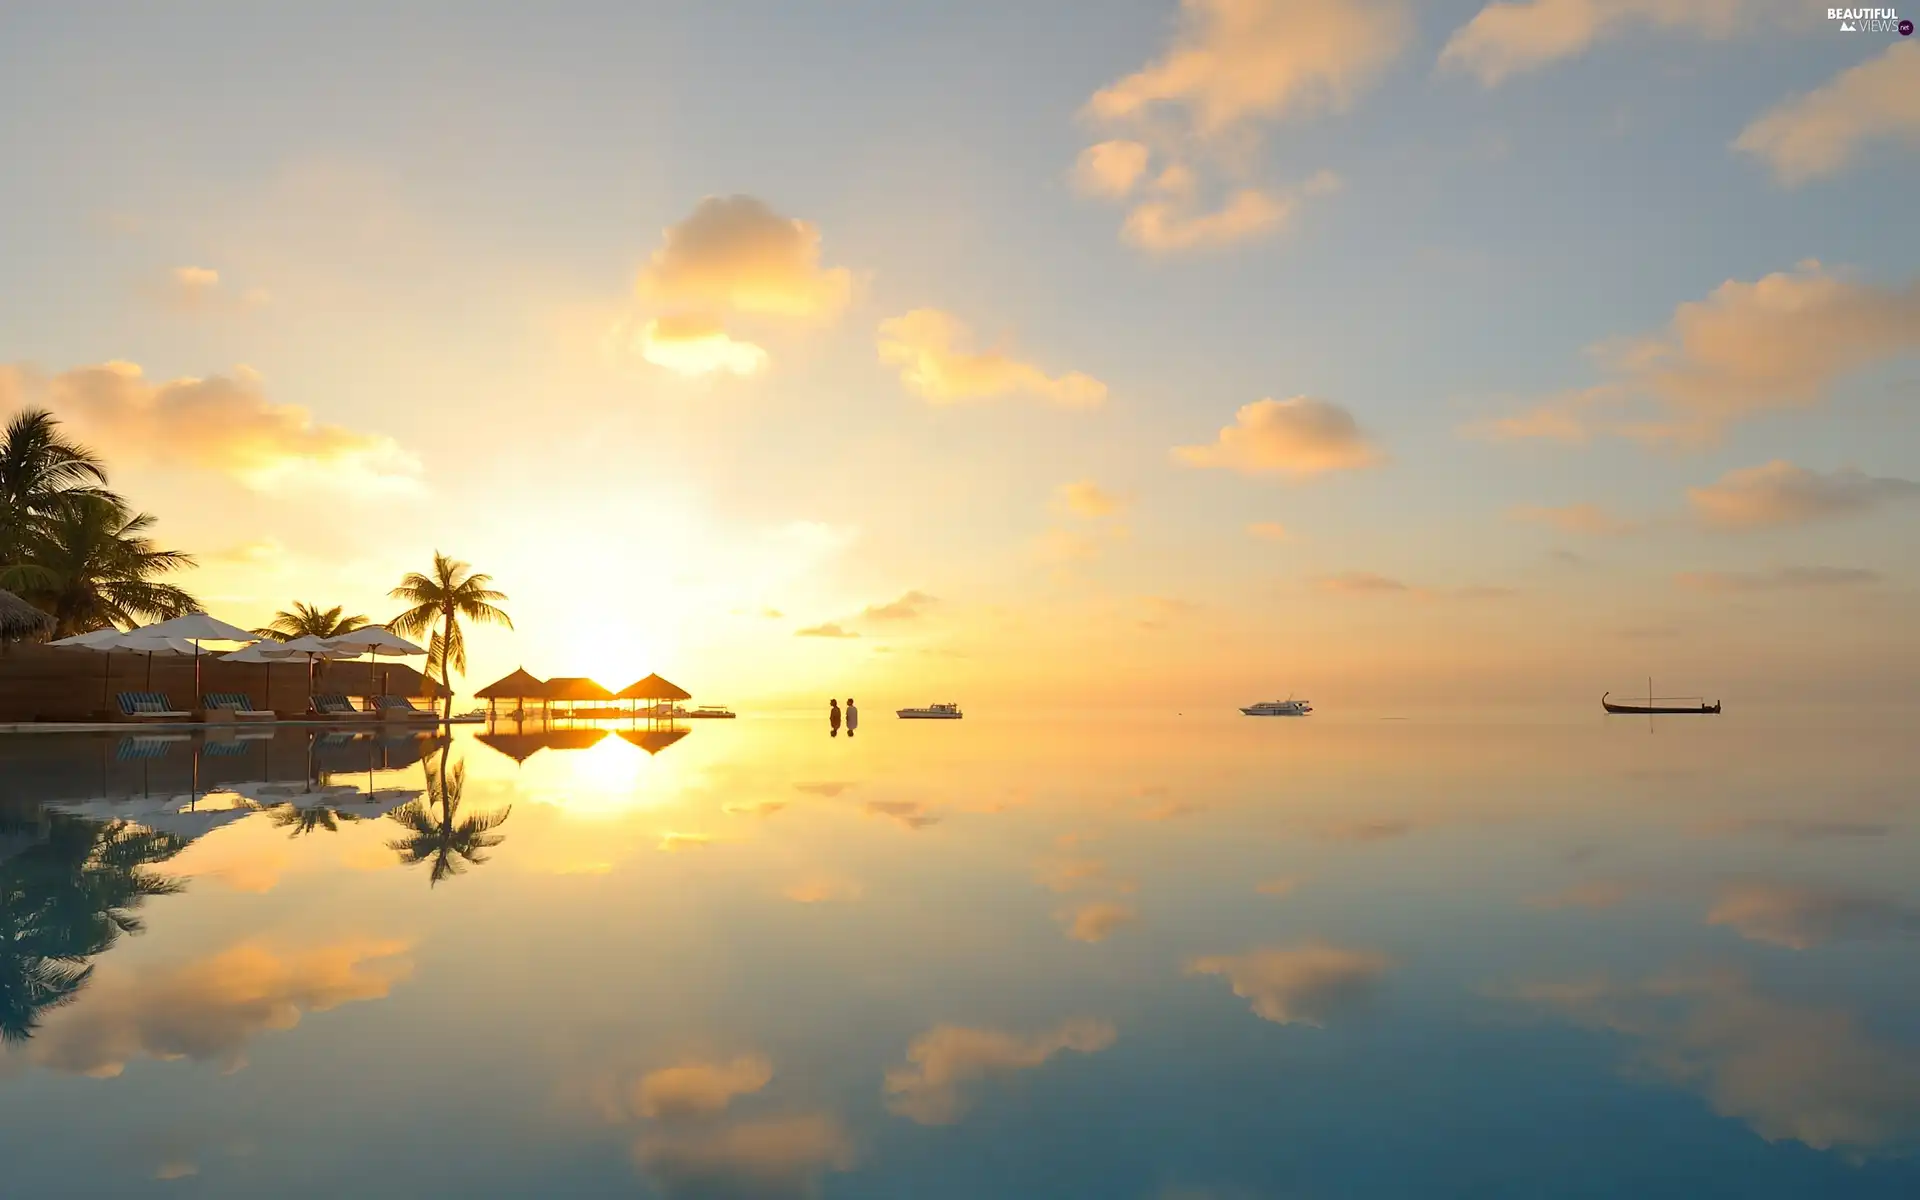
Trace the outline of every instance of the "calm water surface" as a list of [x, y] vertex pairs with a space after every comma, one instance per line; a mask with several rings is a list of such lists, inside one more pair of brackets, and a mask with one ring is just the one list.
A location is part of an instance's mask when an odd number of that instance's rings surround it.
[[317, 738], [304, 730], [235, 743], [38, 734], [0, 741], [0, 1195], [888, 1197], [1920, 1196], [1920, 766], [1909, 722], [1745, 716], [1648, 722], [1569, 713], [1514, 721], [1147, 719], [900, 723], [875, 711], [852, 741], [810, 721], [770, 718], [699, 724], [676, 743], [591, 731], [546, 738]]

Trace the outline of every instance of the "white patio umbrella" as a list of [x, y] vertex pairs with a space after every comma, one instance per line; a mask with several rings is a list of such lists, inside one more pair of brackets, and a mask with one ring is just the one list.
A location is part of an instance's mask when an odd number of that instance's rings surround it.
[[111, 659], [112, 652], [120, 647], [117, 643], [125, 634], [115, 626], [83, 633], [52, 641], [48, 645], [54, 647], [98, 650], [104, 652], [103, 671], [103, 709], [107, 704], [110, 685]]
[[369, 654], [376, 660], [383, 654], [402, 656], [425, 655], [428, 650], [400, 637], [384, 627], [371, 626], [325, 640], [326, 644], [337, 650], [351, 650], [354, 656]]
[[240, 650], [227, 653], [220, 656], [223, 661], [268, 665], [265, 690], [262, 700], [263, 706], [272, 708], [270, 693], [271, 683], [270, 663], [301, 658], [302, 652], [290, 648], [287, 644], [268, 639], [257, 642]]
[[204, 642], [229, 642], [252, 643], [261, 639], [253, 632], [216, 619], [203, 612], [197, 612], [136, 629], [133, 633], [140, 636], [180, 638], [193, 643], [195, 650], [195, 697], [200, 693], [200, 645]]
[[281, 644], [286, 650], [305, 655], [308, 661], [309, 672], [308, 691], [312, 694], [314, 682], [314, 666], [317, 661], [358, 657], [363, 651], [338, 647], [326, 640], [312, 635], [306, 635]]

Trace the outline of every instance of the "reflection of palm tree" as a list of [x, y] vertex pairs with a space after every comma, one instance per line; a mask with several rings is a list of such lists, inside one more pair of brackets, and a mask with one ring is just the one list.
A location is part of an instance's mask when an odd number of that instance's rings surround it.
[[359, 817], [346, 813], [341, 813], [329, 805], [322, 804], [306, 807], [289, 804], [274, 808], [272, 816], [276, 825], [293, 828], [289, 836], [295, 838], [323, 829], [330, 833], [338, 831], [338, 821], [343, 820], [350, 822], [358, 821]]
[[444, 750], [423, 765], [428, 791], [426, 801], [414, 801], [388, 814], [407, 829], [409, 835], [388, 843], [404, 864], [431, 863], [430, 886], [486, 861], [485, 851], [503, 842], [504, 836], [490, 832], [507, 820], [512, 808], [461, 817], [460, 810], [465, 779], [464, 762], [454, 765], [449, 773], [447, 759], [451, 756]]
[[15, 1042], [32, 1037], [41, 1013], [71, 1002], [91, 977], [90, 958], [110, 948], [122, 934], [137, 934], [145, 928], [134, 910], [149, 897], [179, 892], [180, 882], [146, 871], [146, 866], [175, 856], [187, 843], [177, 836], [148, 831], [124, 822], [102, 822], [50, 812], [45, 819], [46, 838], [0, 864], [0, 1041]]

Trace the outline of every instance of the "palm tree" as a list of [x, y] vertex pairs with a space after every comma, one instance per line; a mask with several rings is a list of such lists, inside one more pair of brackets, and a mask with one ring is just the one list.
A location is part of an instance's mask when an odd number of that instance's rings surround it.
[[504, 836], [490, 832], [509, 818], [512, 807], [495, 812], [459, 817], [465, 778], [464, 761], [454, 766], [450, 775], [447, 769], [448, 752], [442, 750], [434, 762], [423, 763], [428, 793], [426, 801], [414, 801], [387, 815], [408, 829], [409, 836], [389, 842], [389, 848], [398, 854], [403, 864], [430, 863], [430, 887], [487, 860], [484, 852], [503, 842]]
[[453, 698], [452, 673], [464, 673], [467, 667], [463, 633], [458, 619], [512, 626], [511, 619], [494, 603], [507, 600], [507, 595], [489, 588], [491, 576], [473, 573], [470, 564], [452, 559], [436, 550], [431, 574], [409, 573], [389, 595], [412, 606], [389, 623], [390, 630], [403, 637], [416, 637], [433, 630], [427, 663], [430, 675], [437, 667], [446, 694], [445, 719], [450, 720]]
[[71, 1002], [92, 976], [90, 959], [112, 947], [122, 935], [137, 935], [145, 927], [135, 911], [147, 898], [178, 893], [182, 884], [146, 869], [177, 854], [187, 843], [174, 835], [149, 832], [124, 822], [104, 822], [41, 810], [28, 822], [15, 821], [15, 813], [0, 814], [0, 832], [13, 825], [36, 842], [0, 864], [0, 1044], [32, 1038], [42, 1013]]
[[0, 585], [23, 591], [31, 581], [44, 580], [44, 574], [32, 566], [33, 551], [44, 530], [44, 523], [69, 500], [89, 496], [110, 498], [104, 465], [89, 449], [59, 434], [57, 420], [44, 409], [26, 409], [16, 414], [0, 432]]
[[343, 616], [343, 605], [324, 610], [316, 606], [295, 601], [291, 610], [278, 611], [269, 625], [253, 631], [257, 636], [281, 640], [291, 640], [306, 636], [326, 639], [356, 631], [368, 625], [368, 618], [363, 615]]
[[40, 524], [32, 551], [32, 577], [26, 580], [21, 595], [56, 618], [56, 637], [116, 625], [131, 627], [147, 621], [181, 616], [201, 609], [197, 600], [183, 588], [156, 581], [154, 577], [195, 565], [190, 555], [160, 548], [147, 535], [155, 519], [151, 514], [134, 512], [115, 495], [94, 493], [67, 496]]

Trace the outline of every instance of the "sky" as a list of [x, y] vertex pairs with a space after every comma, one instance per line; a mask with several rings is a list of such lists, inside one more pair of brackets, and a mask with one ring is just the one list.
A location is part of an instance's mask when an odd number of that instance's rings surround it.
[[1893, 30], [1841, 31], [1824, 6], [1766, 0], [1533, 0], [1492, 4], [1382, 0], [1115, 0], [1100, 3], [556, 4], [510, 11], [463, 5], [12, 5], [0, 17], [0, 411], [44, 404], [108, 459], [114, 483], [200, 564], [184, 581], [223, 619], [257, 625], [297, 600], [388, 619], [388, 589], [441, 550], [493, 576], [516, 628], [471, 633], [468, 689], [515, 668], [622, 684], [656, 669], [708, 701], [772, 707], [852, 694], [881, 707], [956, 699], [975, 706], [1217, 705], [1294, 695], [1358, 706], [1450, 698], [1579, 703], [1644, 682], [1731, 698], [1913, 699], [1920, 660], [1920, 255], [1911, 232], [1920, 179], [1920, 43]]

